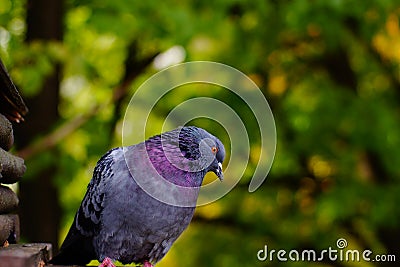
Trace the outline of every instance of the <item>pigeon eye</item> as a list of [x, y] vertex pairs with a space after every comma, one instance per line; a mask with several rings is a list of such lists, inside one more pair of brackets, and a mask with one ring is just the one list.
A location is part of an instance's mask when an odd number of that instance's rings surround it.
[[214, 145], [211, 149], [212, 153], [215, 154], [218, 152], [218, 148], [215, 146]]

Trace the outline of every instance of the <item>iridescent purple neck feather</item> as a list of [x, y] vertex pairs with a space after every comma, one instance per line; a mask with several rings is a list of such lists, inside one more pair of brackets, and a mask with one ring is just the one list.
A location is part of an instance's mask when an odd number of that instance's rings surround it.
[[[159, 174], [165, 179], [177, 185], [188, 187], [200, 187], [204, 177], [207, 172], [211, 171], [215, 172], [218, 167], [218, 163], [222, 163], [225, 152], [224, 147], [219, 139], [200, 128], [189, 126], [179, 128], [153, 137], [145, 141], [146, 149], [151, 162]], [[201, 142], [205, 140], [209, 140], [205, 149], [211, 151], [213, 145], [218, 152], [214, 155], [209, 154], [208, 156], [201, 153]], [[207, 146], [209, 142], [209, 148]]]

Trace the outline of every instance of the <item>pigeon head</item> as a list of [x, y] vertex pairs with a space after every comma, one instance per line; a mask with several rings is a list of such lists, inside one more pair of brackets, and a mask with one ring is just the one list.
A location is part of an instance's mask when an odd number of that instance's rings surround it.
[[223, 145], [221, 141], [216, 137], [212, 135], [203, 129], [197, 127], [189, 126], [181, 128], [179, 135], [179, 147], [184, 157], [190, 161], [198, 161], [197, 167], [203, 168], [207, 172], [211, 171], [215, 173], [222, 182], [223, 179], [222, 163], [224, 160], [225, 154], [225, 150]]
[[146, 141], [146, 147], [150, 160], [157, 171], [166, 179], [176, 184], [184, 186], [196, 187], [200, 186], [206, 173], [211, 171], [215, 173], [222, 182], [223, 176], [222, 165], [225, 155], [225, 150], [221, 141], [216, 137], [212, 135], [205, 130], [194, 126], [186, 126], [152, 137]]

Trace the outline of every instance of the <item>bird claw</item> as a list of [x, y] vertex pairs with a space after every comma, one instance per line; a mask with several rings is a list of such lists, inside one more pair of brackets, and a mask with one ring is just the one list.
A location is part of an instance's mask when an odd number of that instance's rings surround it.
[[103, 260], [103, 262], [97, 267], [116, 267], [113, 263], [111, 259], [107, 257]]
[[153, 267], [153, 266], [150, 262], [146, 261], [144, 261], [143, 267]]
[[[111, 259], [107, 257], [103, 260], [103, 262], [97, 267], [116, 267], [113, 263]], [[155, 267], [148, 261], [144, 261], [143, 267]]]

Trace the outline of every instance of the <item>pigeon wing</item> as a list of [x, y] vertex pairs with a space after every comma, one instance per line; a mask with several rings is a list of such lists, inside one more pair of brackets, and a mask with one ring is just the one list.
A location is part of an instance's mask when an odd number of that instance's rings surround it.
[[81, 234], [85, 236], [91, 236], [97, 233], [99, 229], [100, 223], [101, 214], [103, 210], [104, 206], [104, 198], [106, 194], [106, 185], [114, 175], [113, 170], [114, 161], [113, 156], [113, 152], [120, 148], [116, 148], [107, 152], [98, 162], [94, 170], [93, 176], [88, 186], [86, 194], [78, 211], [75, 218], [75, 225]]
[[60, 264], [85, 264], [96, 258], [92, 242], [93, 236], [97, 234], [101, 224], [100, 220], [104, 205], [104, 200], [106, 193], [106, 185], [113, 176], [113, 166], [114, 162], [113, 157], [113, 151], [121, 148], [117, 148], [107, 152], [98, 162], [94, 170], [93, 176], [87, 188], [87, 191], [79, 208], [75, 216], [74, 221], [60, 249], [60, 253], [50, 262]]

